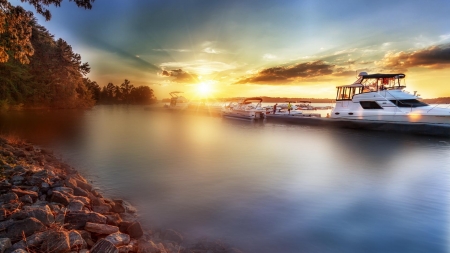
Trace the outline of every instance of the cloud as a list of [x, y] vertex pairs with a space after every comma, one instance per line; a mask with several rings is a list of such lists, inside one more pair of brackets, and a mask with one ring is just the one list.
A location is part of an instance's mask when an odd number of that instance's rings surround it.
[[173, 81], [180, 83], [189, 83], [198, 82], [199, 80], [197, 75], [184, 71], [181, 69], [175, 69], [173, 70], [163, 70], [162, 72], [158, 73], [160, 76], [167, 77], [174, 77]]
[[423, 67], [428, 68], [439, 69], [447, 67], [450, 67], [450, 43], [441, 45], [433, 46], [423, 49], [410, 52], [391, 52], [387, 53], [381, 61], [375, 62], [378, 66], [394, 71], [407, 71], [408, 68], [417, 67]]
[[208, 47], [204, 49], [203, 52], [210, 54], [219, 54], [219, 51], [214, 49], [210, 47]]
[[236, 67], [234, 66], [226, 63], [215, 61], [199, 60], [195, 60], [197, 61], [181, 62], [168, 62], [160, 64], [161, 68], [183, 69], [191, 73], [196, 73], [202, 75], [206, 75], [224, 71], [233, 69]]
[[253, 75], [244, 78], [236, 82], [236, 84], [240, 84], [253, 83], [253, 84], [260, 83], [266, 84], [267, 83], [275, 84], [276, 83], [285, 83], [300, 79], [311, 79], [318, 76], [329, 75], [333, 73], [334, 65], [329, 64], [323, 61], [319, 60], [319, 61], [300, 63], [294, 65], [288, 66], [283, 66], [268, 68], [260, 71]]
[[184, 49], [153, 49], [153, 51], [162, 52], [189, 52], [192, 50]]
[[263, 57], [264, 60], [272, 60], [277, 58], [277, 56], [270, 54], [264, 54]]

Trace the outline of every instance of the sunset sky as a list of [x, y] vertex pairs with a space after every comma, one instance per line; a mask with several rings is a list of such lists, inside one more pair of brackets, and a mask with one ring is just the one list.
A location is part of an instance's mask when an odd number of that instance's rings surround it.
[[[184, 91], [187, 98], [196, 98], [208, 95], [217, 97], [246, 96], [280, 96], [313, 98], [335, 98], [335, 85], [349, 84], [354, 81], [357, 72], [364, 71], [371, 73], [406, 73], [407, 91], [418, 90], [423, 98], [450, 97], [450, 0], [422, 0], [371, 1], [347, 0], [300, 0], [296, 1], [272, 0], [157, 0], [95, 0], [92, 10], [79, 9], [73, 2], [63, 1], [61, 8], [51, 8], [53, 18], [47, 22], [37, 14], [40, 25], [45, 26], [57, 38], [64, 38], [91, 68], [89, 78], [104, 87], [109, 81], [119, 86], [126, 78], [135, 86], [148, 85], [153, 89], [158, 99], [167, 98], [170, 91]], [[30, 6], [15, 0], [10, 3], [32, 10]]]

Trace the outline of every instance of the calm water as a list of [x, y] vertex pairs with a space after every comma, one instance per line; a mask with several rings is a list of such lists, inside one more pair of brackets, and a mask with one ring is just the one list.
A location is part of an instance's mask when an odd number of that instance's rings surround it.
[[100, 106], [88, 112], [25, 112], [0, 116], [0, 133], [12, 132], [40, 145], [54, 148], [59, 155], [99, 186], [107, 196], [127, 199], [139, 209], [142, 220], [151, 228], [173, 228], [181, 231], [190, 238], [222, 239], [246, 252], [268, 253], [277, 252], [291, 253], [308, 252], [381, 252], [449, 252], [450, 140], [443, 138], [391, 134], [387, 133], [263, 123], [251, 123], [201, 115], [146, 111], [142, 107]]

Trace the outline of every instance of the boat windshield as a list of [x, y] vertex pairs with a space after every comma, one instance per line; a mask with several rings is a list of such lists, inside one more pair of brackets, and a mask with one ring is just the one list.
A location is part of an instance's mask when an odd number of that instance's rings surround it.
[[422, 107], [427, 106], [429, 105], [416, 99], [406, 99], [404, 100], [390, 100], [391, 102], [395, 104], [399, 107], [409, 107], [407, 108], [414, 107]]

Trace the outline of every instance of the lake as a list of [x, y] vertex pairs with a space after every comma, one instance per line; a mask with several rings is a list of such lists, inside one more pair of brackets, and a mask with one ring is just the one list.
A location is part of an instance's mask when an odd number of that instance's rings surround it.
[[246, 252], [271, 253], [328, 252], [332, 253], [367, 252], [391, 253], [408, 252], [449, 252], [450, 142], [449, 138], [407, 135], [403, 134], [317, 127], [231, 120], [203, 115], [144, 110], [138, 106], [98, 106], [88, 111], [26, 111], [0, 115], [0, 133], [13, 133], [36, 144], [53, 149], [66, 162], [74, 166], [108, 197], [126, 199], [138, 208], [141, 219], [147, 228], [173, 228], [183, 233], [187, 239], [205, 238], [222, 240]]

